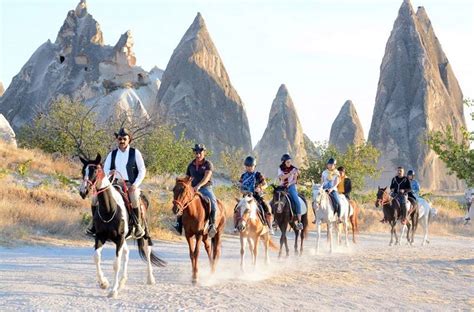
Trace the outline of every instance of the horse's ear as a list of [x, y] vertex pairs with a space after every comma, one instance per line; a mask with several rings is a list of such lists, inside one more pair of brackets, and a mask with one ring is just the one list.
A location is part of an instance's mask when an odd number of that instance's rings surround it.
[[101, 156], [98, 152], [96, 158], [94, 162], [97, 164], [99, 164], [101, 161]]
[[79, 157], [80, 161], [84, 164], [82, 165], [87, 165], [88, 163], [88, 161], [80, 156]]

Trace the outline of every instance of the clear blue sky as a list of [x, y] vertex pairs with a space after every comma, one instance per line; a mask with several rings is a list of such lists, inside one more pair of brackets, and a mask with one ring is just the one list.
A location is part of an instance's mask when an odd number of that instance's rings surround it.
[[[113, 0], [88, 0], [88, 9], [101, 26], [106, 44], [114, 45], [122, 33], [130, 29], [135, 39], [135, 50], [137, 64], [148, 70], [155, 65], [164, 69], [174, 49], [198, 11], [202, 13], [214, 42], [224, 62], [234, 86], [244, 102], [249, 118], [253, 145], [257, 143], [265, 129], [271, 104], [280, 84], [285, 82], [294, 101], [305, 132], [314, 140], [323, 140], [328, 138], [332, 122], [346, 99], [351, 99], [355, 104], [367, 136], [369, 130], [379, 75], [379, 68], [387, 41], [402, 0], [316, 0], [312, 1], [216, 0], [199, 1], [181, 0]], [[38, 46], [48, 39], [54, 41], [68, 11], [76, 7], [79, 0], [0, 0], [0, 79], [6, 87]], [[413, 7], [424, 6], [455, 72], [465, 96], [474, 98], [474, 28], [473, 18], [474, 0], [412, 0]]]

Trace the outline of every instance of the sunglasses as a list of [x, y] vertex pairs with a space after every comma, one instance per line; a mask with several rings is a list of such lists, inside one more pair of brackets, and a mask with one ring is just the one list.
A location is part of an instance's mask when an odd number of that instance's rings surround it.
[[120, 141], [127, 141], [128, 138], [126, 137], [118, 137], [117, 140]]

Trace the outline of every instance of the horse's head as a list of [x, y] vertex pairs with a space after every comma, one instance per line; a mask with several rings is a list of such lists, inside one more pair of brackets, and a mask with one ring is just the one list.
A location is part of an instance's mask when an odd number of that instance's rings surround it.
[[235, 208], [235, 212], [237, 216], [237, 229], [241, 232], [245, 231], [247, 226], [248, 220], [252, 212], [256, 212], [257, 206], [256, 202], [252, 194], [248, 193], [243, 196], [240, 200], [239, 199]]
[[378, 191], [377, 192], [375, 205], [376, 207], [383, 206], [384, 201], [386, 201], [388, 197], [388, 195], [386, 191], [387, 189], [387, 187], [384, 188], [378, 187]]
[[287, 195], [288, 193], [286, 188], [282, 186], [278, 186], [274, 187], [273, 195], [272, 204], [275, 208], [275, 212], [279, 214], [283, 212], [284, 208], [288, 203]]
[[88, 194], [93, 187], [96, 187], [96, 185], [100, 185], [101, 180], [105, 177], [101, 164], [101, 155], [97, 154], [96, 160], [87, 160], [81, 157], [80, 158], [83, 165], [82, 172], [82, 182], [79, 189], [80, 195], [84, 200]]
[[316, 208], [315, 205], [319, 205], [320, 204], [323, 191], [322, 186], [321, 184], [313, 184], [312, 187], [312, 197], [313, 207]]
[[172, 209], [174, 214], [180, 216], [189, 203], [193, 198], [195, 194], [194, 190], [192, 186], [192, 182], [193, 178], [191, 177], [176, 177], [176, 183], [173, 189], [173, 207]]

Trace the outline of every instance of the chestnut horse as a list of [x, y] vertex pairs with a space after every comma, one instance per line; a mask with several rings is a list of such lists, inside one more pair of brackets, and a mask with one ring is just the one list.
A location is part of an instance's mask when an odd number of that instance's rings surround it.
[[207, 198], [198, 192], [195, 192], [191, 184], [192, 177], [176, 178], [176, 183], [173, 189], [173, 212], [178, 216], [182, 216], [182, 221], [186, 239], [188, 243], [190, 256], [192, 267], [192, 283], [196, 285], [198, 278], [198, 262], [201, 240], [203, 244], [208, 255], [211, 267], [211, 272], [214, 273], [221, 253], [221, 237], [224, 231], [225, 221], [224, 208], [222, 202], [218, 200], [215, 224], [217, 231], [216, 235], [211, 240], [211, 244], [209, 243], [207, 229], [205, 229], [209, 213], [209, 204]]
[[252, 263], [255, 267], [257, 258], [259, 237], [261, 238], [265, 248], [265, 264], [269, 264], [269, 255], [268, 250], [270, 246], [273, 249], [277, 250], [277, 246], [272, 241], [267, 227], [258, 215], [258, 205], [252, 194], [247, 194], [240, 200], [237, 199], [237, 204], [234, 210], [236, 215], [237, 223], [237, 228], [240, 233], [240, 238], [241, 248], [240, 252], [241, 256], [241, 270], [244, 271], [244, 260], [246, 244], [248, 242], [251, 255], [252, 255]]

